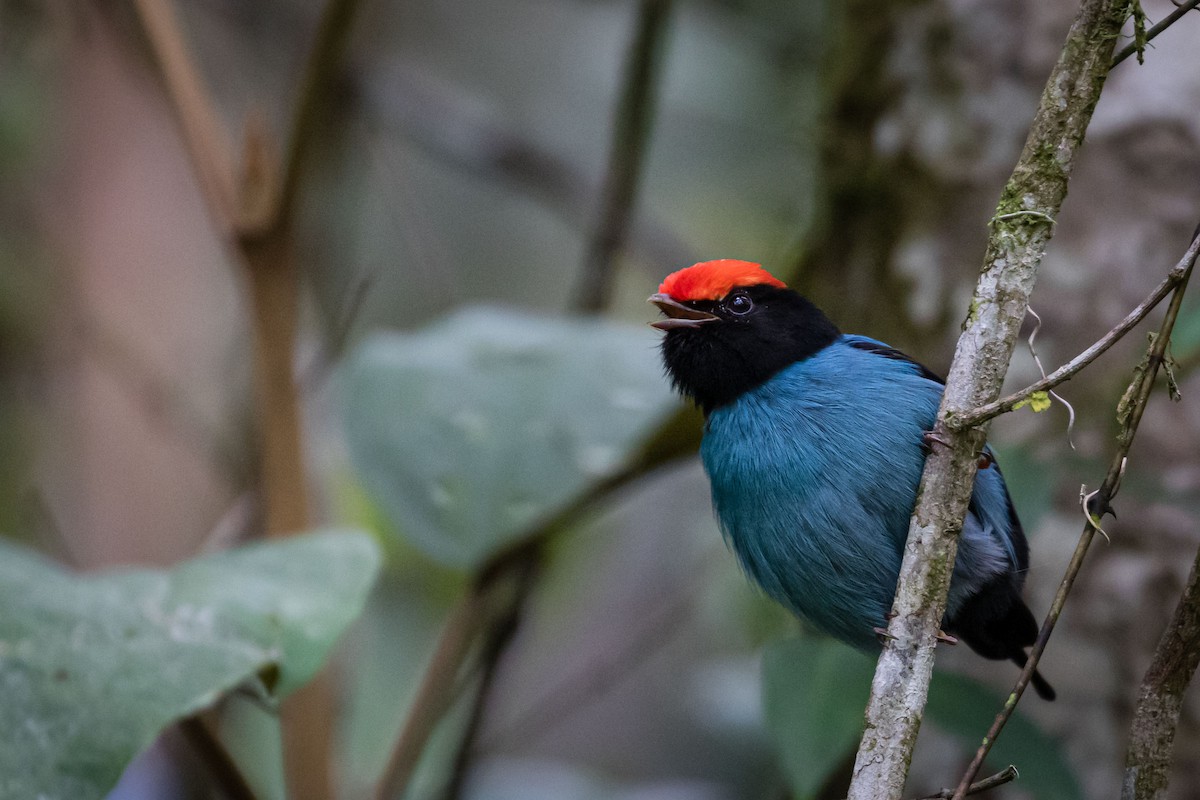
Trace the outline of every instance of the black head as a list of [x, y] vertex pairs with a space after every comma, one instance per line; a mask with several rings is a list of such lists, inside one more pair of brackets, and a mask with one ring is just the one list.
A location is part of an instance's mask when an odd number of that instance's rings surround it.
[[[675, 387], [696, 402], [706, 414], [757, 387], [784, 368], [816, 353], [836, 340], [840, 332], [827, 316], [806, 299], [755, 266], [740, 262], [705, 262], [670, 276], [651, 299], [667, 317], [651, 324], [667, 333], [661, 346], [666, 369]], [[740, 265], [733, 284], [728, 286], [728, 264]], [[698, 274], [677, 278], [694, 270], [706, 270]], [[756, 267], [757, 272], [745, 273], [748, 266]], [[703, 296], [723, 292], [715, 299]]]

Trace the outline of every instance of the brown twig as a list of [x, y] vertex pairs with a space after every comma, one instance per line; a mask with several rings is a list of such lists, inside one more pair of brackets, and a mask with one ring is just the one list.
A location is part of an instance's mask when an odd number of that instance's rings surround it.
[[442, 793], [443, 800], [455, 800], [461, 796], [473, 751], [496, 680], [501, 660], [520, 626], [525, 608], [540, 571], [545, 550], [544, 543], [539, 542], [528, 550], [508, 568], [515, 584], [509, 600], [490, 617], [479, 659], [479, 678], [466, 726], [459, 741], [450, 772], [450, 778]]
[[960, 430], [978, 425], [1012, 409], [1030, 398], [1033, 394], [1053, 388], [1067, 381], [1110, 348], [1145, 318], [1181, 281], [1190, 262], [1196, 258], [1197, 242], [1193, 244], [1167, 276], [1151, 293], [1116, 326], [1100, 339], [1069, 362], [1042, 379], [1001, 399], [961, 414], [950, 415], [946, 420], [947, 427]]
[[1114, 67], [1135, 53], [1139, 54], [1139, 63], [1146, 45], [1173, 24], [1186, 13], [1200, 5], [1200, 0], [1188, 0], [1182, 3], [1163, 20], [1146, 31], [1143, 37], [1128, 44], [1113, 58], [1110, 69]]
[[336, 70], [342, 62], [344, 53], [356, 14], [360, 6], [359, 0], [329, 0], [324, 7], [304, 71], [297, 101], [294, 106], [287, 147], [281, 160], [282, 167], [278, 193], [274, 198], [274, 223], [287, 226], [293, 216], [314, 139], [322, 123], [323, 113], [327, 107]]
[[1175, 733], [1179, 721], [1184, 695], [1200, 663], [1200, 550], [1198, 550], [1183, 592], [1168, 624], [1156, 648], [1151, 664], [1143, 678], [1130, 731], [1130, 741], [1126, 758], [1122, 800], [1145, 800], [1165, 796], [1168, 784]]
[[[262, 230], [256, 222], [240, 229], [237, 241], [249, 277], [253, 329], [255, 397], [262, 459], [260, 481], [267, 536], [290, 536], [305, 530], [310, 523], [307, 480], [304, 468], [299, 396], [294, 373], [294, 358], [299, 306], [299, 272], [294, 253], [294, 244], [284, 221]], [[273, 212], [263, 211], [276, 184], [278, 164], [263, 131], [252, 125], [248, 128], [243, 186], [245, 219], [260, 219]]]
[[135, 8], [144, 28], [146, 37], [161, 71], [168, 98], [178, 119], [188, 154], [219, 226], [229, 234], [236, 229], [238, 217], [237, 191], [234, 164], [228, 139], [206, 85], [192, 59], [173, 6], [170, 0], [134, 0]]
[[[249, 126], [243, 170], [241, 215], [237, 238], [251, 281], [255, 337], [256, 397], [262, 444], [262, 485], [267, 535], [288, 536], [304, 531], [311, 523], [298, 388], [294, 366], [299, 297], [299, 268], [295, 257], [292, 220], [308, 157], [329, 89], [332, 69], [340, 61], [359, 2], [355, 0], [329, 0], [325, 6], [308, 56], [284, 156], [276, 158], [266, 138]], [[334, 690], [328, 673], [324, 671], [280, 706], [288, 795], [299, 800], [323, 800], [334, 795], [332, 773]]]
[[[625, 238], [637, 185], [641, 174], [657, 87], [657, 75], [671, 0], [642, 0], [630, 49], [614, 129], [600, 220], [589, 245], [580, 291], [575, 304], [576, 311], [599, 312], [607, 306], [611, 292], [613, 260]], [[528, 538], [518, 550], [485, 568], [483, 574], [493, 573], [495, 581], [510, 574], [518, 585], [503, 607], [494, 611], [484, 629], [485, 642], [480, 657], [480, 678], [465, 731], [460, 739], [449, 782], [444, 793], [446, 800], [454, 800], [460, 793], [470, 757], [501, 659], [519, 626], [523, 611], [539, 570], [546, 540], [564, 526], [557, 522]], [[392, 783], [391, 787], [407, 785], [406, 776], [403, 783]]]
[[[1015, 766], [1009, 765], [1002, 771], [970, 785], [967, 789], [966, 794], [971, 795], [983, 792], [1011, 782], [1020, 776]], [[951, 800], [956, 790], [945, 789], [932, 795], [929, 795], [919, 800]]]
[[[247, 126], [240, 175], [234, 175], [234, 161], [213, 101], [196, 66], [169, 0], [134, 0], [144, 31], [158, 62], [192, 162], [221, 228], [240, 255], [250, 277], [254, 336], [255, 394], [262, 456], [260, 481], [268, 536], [286, 536], [305, 530], [310, 522], [297, 388], [293, 368], [298, 307], [299, 282], [290, 222], [310, 146], [330, 82], [330, 72], [340, 59], [358, 3], [354, 0], [328, 0], [305, 69], [286, 150], [282, 158], [255, 117]], [[323, 675], [282, 705], [285, 756], [291, 797], [316, 799], [333, 796], [330, 770], [332, 691]]]
[[492, 734], [491, 741], [525, 742], [540, 735], [609, 690], [660, 648], [669, 643], [680, 630], [697, 598], [709, 585], [706, 578], [713, 560], [706, 558], [687, 572], [692, 578], [686, 587], [647, 604], [655, 609], [652, 617], [630, 633], [620, 646], [590, 662], [580, 674], [564, 674], [514, 720]]
[[621, 95], [616, 114], [598, 222], [588, 244], [575, 307], [588, 312], [598, 312], [607, 306], [612, 287], [614, 260], [625, 239], [649, 137], [657, 90], [657, 74], [662, 58], [663, 43], [667, 30], [671, 0], [640, 0], [636, 31], [630, 46]]
[[[498, 185], [534, 201], [572, 229], [587, 232], [595, 225], [595, 198], [600, 194], [600, 178], [594, 181], [578, 165], [555, 154], [504, 121], [481, 111], [481, 105], [455, 94], [429, 91], [418, 78], [409, 77], [403, 69], [392, 69], [386, 79], [352, 83], [346, 90], [363, 117], [370, 122], [364, 134], [375, 137], [383, 127], [421, 148], [425, 154], [474, 179]], [[628, 231], [624, 249], [638, 261], [650, 264], [683, 264], [698, 260], [690, 247], [654, 209], [641, 207]]]
[[184, 737], [203, 763], [219, 789], [230, 800], [255, 800], [256, 795], [229, 754], [221, 743], [212, 733], [202, 719], [196, 716], [190, 716], [179, 722], [179, 728]]
[[954, 797], [961, 798], [978, 772], [1000, 733], [1013, 712], [1038, 664], [1057, 622], [1095, 534], [1099, 530], [1099, 518], [1110, 509], [1110, 501], [1118, 489], [1125, 468], [1127, 457], [1165, 353], [1200, 246], [1199, 233], [1188, 248], [1189, 257], [1184, 273], [1175, 289], [1158, 333], [1152, 341], [1144, 368], [1139, 368], [1118, 409], [1122, 424], [1117, 437], [1118, 445], [1101, 488], [1084, 503], [1088, 519], [1042, 627], [1013, 689], [964, 774]]
[[375, 800], [385, 800], [400, 796], [411, 779], [426, 743], [452, 701], [459, 672], [477, 632], [481, 629], [486, 601], [483, 589], [477, 583], [455, 606], [444, 624], [433, 653], [406, 717], [405, 723], [375, 791]]
[[567, 529], [586, 512], [632, 482], [678, 459], [693, 454], [699, 442], [700, 423], [696, 409], [687, 408], [672, 416], [647, 441], [638, 455], [624, 469], [593, 485], [565, 507], [532, 527], [521, 537], [493, 556], [479, 569], [470, 589], [443, 626], [438, 653], [428, 666], [384, 772], [376, 785], [374, 798], [381, 800], [399, 796], [407, 786], [417, 762], [436, 723], [449, 707], [463, 662], [477, 633], [488, 626], [480, 618], [482, 611], [490, 607], [488, 599], [498, 579], [561, 531]]

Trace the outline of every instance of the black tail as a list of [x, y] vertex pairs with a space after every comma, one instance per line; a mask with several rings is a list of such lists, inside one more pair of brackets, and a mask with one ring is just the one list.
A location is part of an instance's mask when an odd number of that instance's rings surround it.
[[[989, 659], [1010, 660], [1022, 667], [1026, 664], [1027, 656], [1025, 649], [1036, 641], [1038, 629], [1035, 619], [1021, 598], [1010, 576], [1002, 576], [984, 586], [978, 593], [966, 600], [952, 619], [945, 620], [944, 630], [959, 637], [976, 652]], [[1030, 680], [1038, 695], [1048, 701], [1055, 700], [1056, 692], [1036, 669]]]
[[[1030, 682], [1037, 693], [1041, 698], [1048, 701], [1052, 701], [1056, 699], [1056, 692], [1053, 688], [1045, 679], [1036, 668], [1032, 674]], [[1027, 662], [1027, 654], [1022, 650], [1019, 655], [1012, 655], [1010, 660], [1023, 669]]]

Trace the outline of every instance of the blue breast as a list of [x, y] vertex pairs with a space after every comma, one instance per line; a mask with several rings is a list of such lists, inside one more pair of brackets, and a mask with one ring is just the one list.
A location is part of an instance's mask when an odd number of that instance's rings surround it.
[[[766, 383], [710, 414], [701, 450], [721, 528], [748, 574], [772, 597], [828, 633], [863, 649], [878, 646], [873, 627], [883, 626], [894, 595], [905, 538], [924, 461], [923, 434], [932, 428], [943, 387], [922, 375], [916, 365], [851, 346], [858, 337], [847, 337], [778, 373]], [[972, 503], [982, 509], [968, 518], [952, 582], [950, 611], [992, 574], [1013, 569], [1011, 547], [1006, 545], [1008, 497], [997, 469], [982, 470]]]

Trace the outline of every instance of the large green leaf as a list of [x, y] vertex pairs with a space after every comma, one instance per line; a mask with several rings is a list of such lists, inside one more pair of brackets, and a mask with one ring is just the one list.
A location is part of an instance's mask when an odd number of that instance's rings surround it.
[[594, 320], [544, 318], [495, 309], [478, 308], [461, 311], [420, 332], [380, 334], [365, 341], [351, 356], [344, 386], [348, 437], [352, 456], [366, 486], [404, 534], [431, 557], [454, 566], [470, 566], [564, 504], [590, 484], [616, 472], [639, 443], [676, 405], [658, 360], [656, 335], [646, 328]]
[[381, 560], [374, 540], [359, 532], [329, 531], [196, 559], [169, 571], [135, 570], [92, 575], [72, 574], [24, 548], [0, 540], [0, 720], [6, 743], [0, 749], [0, 799], [59, 798], [74, 800], [102, 797], [116, 782], [125, 766], [170, 722], [212, 705], [221, 695], [253, 678], [270, 673], [276, 697], [302, 685], [320, 668], [340, 634], [360, 612]]
[[[1082, 790], [1057, 740], [1050, 737], [1025, 716], [1018, 712], [1010, 718], [994, 745], [987, 762], [997, 770], [1008, 764], [1014, 764], [1020, 772], [1019, 786], [1034, 797], [1043, 800], [1078, 800], [1083, 797]], [[972, 750], [977, 747], [1004, 703], [1004, 695], [963, 675], [940, 672], [935, 674], [931, 687], [926, 712], [927, 718], [940, 728], [958, 737]], [[1029, 692], [1026, 696], [1034, 702], [1042, 702]]]
[[1035, 447], [1029, 443], [1003, 446], [993, 446], [999, 465], [1004, 471], [1005, 482], [1025, 531], [1034, 531], [1040, 522], [1054, 507], [1054, 497], [1057, 486], [1055, 481], [1046, 479], [1047, 475], [1057, 474], [1060, 469], [1035, 455]]
[[[764, 654], [763, 679], [766, 721], [797, 799], [812, 797], [855, 747], [863, 729], [863, 717], [875, 664], [874, 659], [831, 639], [819, 637], [793, 637], [771, 643]], [[1020, 713], [1013, 715], [993, 749], [990, 764], [1018, 766], [1022, 789], [1043, 800], [1074, 800], [1081, 797], [1080, 787], [1058, 743]], [[965, 746], [975, 748], [1004, 702], [997, 692], [965, 676], [938, 671], [931, 684], [925, 719], [961, 739]]]
[[766, 722], [797, 800], [813, 797], [855, 745], [862, 734], [864, 715], [875, 663], [862, 654], [832, 640], [821, 637], [801, 636], [777, 640], [766, 647], [763, 659], [763, 692]]

